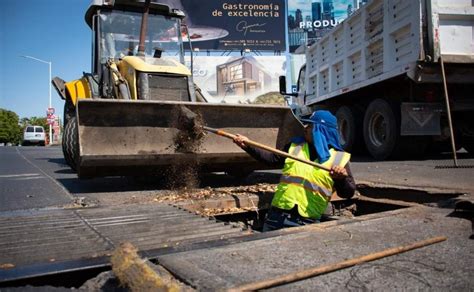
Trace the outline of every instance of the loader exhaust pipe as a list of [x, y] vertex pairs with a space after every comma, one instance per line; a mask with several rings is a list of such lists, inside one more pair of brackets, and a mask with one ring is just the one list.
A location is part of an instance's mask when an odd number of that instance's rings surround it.
[[145, 57], [145, 42], [147, 27], [148, 19], [150, 4], [151, 0], [146, 0], [145, 2], [144, 11], [142, 15], [139, 43], [138, 51], [137, 55], [141, 57]]

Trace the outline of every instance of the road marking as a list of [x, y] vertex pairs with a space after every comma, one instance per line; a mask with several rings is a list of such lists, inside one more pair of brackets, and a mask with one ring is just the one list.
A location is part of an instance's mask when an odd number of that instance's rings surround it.
[[62, 185], [55, 179], [49, 175], [39, 167], [32, 162], [27, 158], [19, 151], [19, 147], [16, 147], [16, 151], [24, 160], [37, 169], [45, 176], [47, 177], [55, 184], [72, 200], [74, 200], [74, 196]]
[[18, 178], [12, 179], [15, 181], [33, 180], [38, 179], [42, 179], [46, 177], [40, 176], [36, 176], [34, 177], [28, 177], [22, 178]]
[[20, 174], [4, 175], [0, 175], [0, 178], [8, 178], [21, 177], [34, 176], [38, 176], [41, 174], [37, 173], [30, 173], [28, 174]]

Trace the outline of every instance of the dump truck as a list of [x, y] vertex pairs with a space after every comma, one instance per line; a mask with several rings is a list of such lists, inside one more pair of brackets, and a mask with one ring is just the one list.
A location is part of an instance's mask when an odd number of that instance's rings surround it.
[[[62, 145], [65, 160], [80, 178], [129, 175], [137, 176], [163, 173], [165, 169], [177, 164], [193, 164], [202, 172], [224, 171], [231, 174], [241, 175], [266, 167], [257, 162], [230, 141], [213, 135], [183, 135], [182, 109], [195, 114], [202, 125], [243, 134], [250, 138], [281, 148], [291, 136], [301, 130], [301, 125], [287, 106], [260, 105], [210, 104], [193, 81], [191, 70], [186, 65], [185, 59], [190, 57], [192, 65], [192, 47], [182, 11], [154, 1], [115, 0], [95, 0], [87, 10], [85, 19], [92, 31], [92, 70], [76, 80], [67, 82], [58, 77], [51, 80], [61, 98], [65, 100], [64, 111], [64, 131]], [[197, 140], [184, 143], [178, 139]], [[180, 147], [186, 144], [195, 144], [190, 147]]]
[[[287, 93], [286, 77], [280, 77], [280, 91], [292, 98], [292, 106], [298, 116], [305, 116], [317, 108], [326, 108], [332, 111], [338, 118], [342, 146], [348, 151], [366, 150], [376, 159], [382, 160], [392, 157], [403, 157], [407, 154], [417, 155], [429, 151], [440, 151], [463, 148], [472, 154], [474, 150], [474, 49], [473, 43], [474, 8], [471, 0], [448, 1], [444, 0], [371, 0], [320, 39], [305, 47], [306, 63], [300, 70], [296, 93]], [[450, 137], [454, 137], [455, 143], [451, 143]]]

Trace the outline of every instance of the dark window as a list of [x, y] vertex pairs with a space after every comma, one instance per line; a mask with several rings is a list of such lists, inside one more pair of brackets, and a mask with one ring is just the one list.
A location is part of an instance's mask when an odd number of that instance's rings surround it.
[[27, 127], [26, 130], [26, 132], [34, 132], [34, 127]]
[[36, 127], [35, 130], [35, 132], [39, 133], [43, 133], [43, 131], [44, 133], [43, 128], [39, 127]]

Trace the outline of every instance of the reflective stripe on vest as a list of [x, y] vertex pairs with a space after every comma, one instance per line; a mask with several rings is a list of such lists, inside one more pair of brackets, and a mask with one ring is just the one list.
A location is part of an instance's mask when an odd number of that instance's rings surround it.
[[328, 198], [330, 198], [332, 194], [332, 190], [327, 189], [309, 181], [308, 180], [301, 177], [286, 175], [282, 175], [280, 181], [282, 183], [301, 185], [303, 188], [307, 189], [312, 192], [316, 192], [322, 194]]
[[299, 144], [295, 147], [294, 147], [293, 151], [290, 154], [294, 156], [298, 156], [299, 154], [302, 150], [304, 144]]
[[[290, 158], [286, 158], [282, 171], [282, 175], [272, 200], [272, 206], [286, 210], [290, 210], [296, 206], [298, 207], [298, 212], [301, 216], [315, 219], [319, 219], [324, 212], [327, 206], [334, 189], [334, 182], [329, 172], [306, 164]], [[310, 160], [310, 151], [313, 146], [305, 142], [301, 143], [291, 143], [288, 153], [299, 158]], [[329, 168], [333, 166], [337, 156], [342, 158], [336, 159], [340, 166], [344, 167], [350, 158], [350, 154], [344, 152], [338, 155], [337, 151], [331, 148], [330, 151], [330, 159], [321, 164]]]
[[346, 153], [342, 151], [336, 151], [333, 163], [333, 165], [341, 165], [343, 168], [344, 166], [343, 164], [342, 166], [341, 163]]

